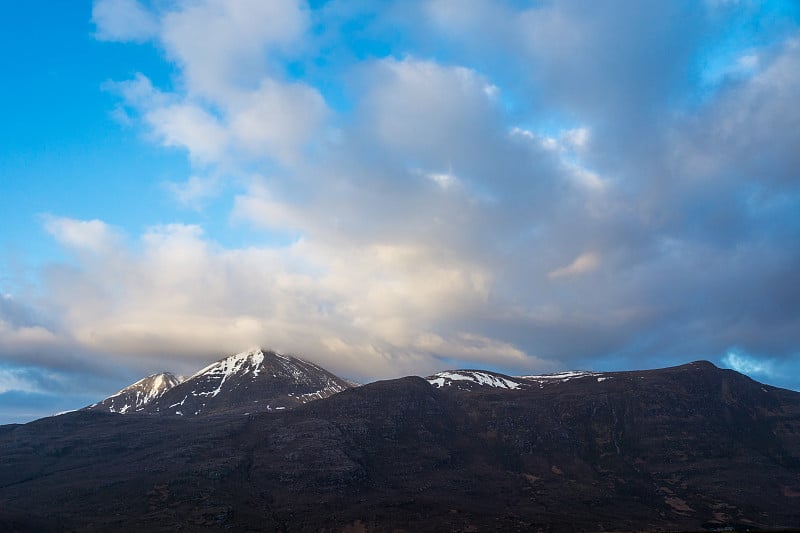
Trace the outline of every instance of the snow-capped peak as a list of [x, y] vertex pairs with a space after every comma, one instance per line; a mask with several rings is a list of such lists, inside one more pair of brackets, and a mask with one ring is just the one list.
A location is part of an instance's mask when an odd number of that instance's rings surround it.
[[265, 359], [265, 354], [261, 348], [255, 348], [230, 356], [210, 364], [189, 377], [187, 381], [195, 378], [201, 375], [219, 375], [224, 376], [222, 381], [232, 374], [251, 371], [257, 376]]
[[106, 411], [114, 413], [126, 413], [140, 411], [146, 406], [180, 383], [174, 375], [168, 372], [164, 372], [148, 376], [124, 388], [115, 394], [98, 403], [88, 407], [88, 409]]
[[167, 395], [148, 407], [148, 412], [177, 414], [185, 416], [238, 411], [246, 412], [280, 410], [318, 399], [324, 398], [351, 387], [351, 385], [316, 365], [304, 360], [259, 348], [255, 348], [224, 358], [208, 365], [184, 381]]

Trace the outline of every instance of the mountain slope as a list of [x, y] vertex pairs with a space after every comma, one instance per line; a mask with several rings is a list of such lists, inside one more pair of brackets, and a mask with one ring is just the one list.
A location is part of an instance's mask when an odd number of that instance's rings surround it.
[[297, 358], [263, 350], [259, 348], [240, 353], [220, 360], [207, 366], [146, 406], [144, 412], [151, 413], [193, 416], [280, 410], [297, 406], [313, 400], [322, 399], [351, 387], [349, 383], [314, 364]]
[[116, 416], [95, 412], [76, 412], [23, 425], [0, 427], [0, 524], [19, 524], [21, 530], [128, 530], [169, 531], [180, 527], [192, 530], [327, 531], [356, 530], [455, 531], [549, 531], [787, 529], [800, 526], [800, 394], [761, 384], [735, 372], [701, 362], [661, 370], [607, 373], [575, 379], [550, 379], [551, 385], [510, 388], [484, 386], [466, 390], [454, 386], [437, 388], [417, 376], [373, 383], [290, 409], [239, 416], [192, 417]]
[[165, 372], [148, 376], [121, 390], [117, 393], [103, 400], [83, 409], [123, 414], [143, 411], [147, 405], [157, 399], [179, 383], [179, 379], [169, 372]]

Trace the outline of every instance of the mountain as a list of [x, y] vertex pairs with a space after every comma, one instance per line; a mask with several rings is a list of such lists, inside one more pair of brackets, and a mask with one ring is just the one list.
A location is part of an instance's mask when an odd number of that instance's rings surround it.
[[[640, 531], [796, 529], [800, 526], [800, 393], [768, 386], [704, 361], [666, 369], [595, 374], [514, 377], [477, 370], [449, 371], [453, 376], [410, 377], [367, 384], [289, 409], [230, 416], [120, 416], [94, 411], [74, 412], [21, 425], [0, 426], [0, 530], [73, 531], [139, 530], [360, 531]], [[208, 387], [220, 398], [234, 373]]]
[[349, 383], [315, 364], [301, 359], [257, 348], [222, 359], [209, 365], [152, 401], [141, 410], [146, 413], [196, 416], [281, 410], [330, 396], [351, 387]]
[[148, 376], [119, 391], [115, 394], [99, 402], [85, 408], [87, 410], [101, 411], [124, 414], [143, 411], [147, 405], [156, 400], [179, 383], [179, 379], [169, 372], [165, 372]]
[[[181, 383], [174, 375], [168, 372], [147, 376], [106, 399], [83, 409], [125, 414], [139, 412], [195, 416], [234, 411], [248, 412], [281, 410], [326, 397], [355, 386], [308, 361], [257, 348], [218, 360], [189, 377], [176, 391], [162, 398], [166, 393]], [[436, 387], [455, 387], [461, 390], [472, 390], [479, 387], [493, 387], [513, 390], [603, 375], [599, 373], [575, 371], [533, 376], [511, 376], [484, 370], [454, 370], [437, 373], [424, 379]]]

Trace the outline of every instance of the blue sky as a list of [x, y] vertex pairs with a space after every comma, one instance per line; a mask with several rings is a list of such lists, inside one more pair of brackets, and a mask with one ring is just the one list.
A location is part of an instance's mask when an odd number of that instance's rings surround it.
[[722, 0], [658, 2], [498, 1], [415, 0], [411, 1], [99, 0], [92, 2], [26, 2], [5, 6], [0, 22], [3, 79], [0, 96], [0, 423], [23, 421], [88, 404], [147, 374], [164, 370], [188, 374], [211, 360], [256, 345], [297, 353], [357, 381], [433, 372], [454, 367], [484, 367], [514, 373], [651, 368], [705, 359], [778, 386], [800, 389], [800, 174], [800, 34], [798, 5], [787, 1]]

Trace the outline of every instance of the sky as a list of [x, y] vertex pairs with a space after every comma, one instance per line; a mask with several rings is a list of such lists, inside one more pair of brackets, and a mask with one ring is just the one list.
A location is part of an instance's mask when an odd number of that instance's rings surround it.
[[344, 377], [362, 382], [457, 368], [483, 368], [517, 375], [576, 369], [605, 371], [664, 367], [704, 359], [774, 385], [800, 391], [800, 7], [795, 1], [715, 0], [668, 1], [490, 0], [107, 0], [60, 2], [35, 0], [5, 4], [0, 19], [0, 348], [0, 423], [23, 422], [97, 401], [145, 375], [166, 370], [186, 375], [222, 357], [257, 345], [310, 359]]

